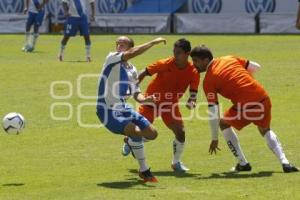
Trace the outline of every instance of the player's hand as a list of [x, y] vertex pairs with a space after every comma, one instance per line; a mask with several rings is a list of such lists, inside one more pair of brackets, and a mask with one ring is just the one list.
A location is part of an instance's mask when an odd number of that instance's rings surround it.
[[71, 16], [72, 15], [68, 12], [65, 12], [65, 17], [67, 18]]
[[196, 101], [191, 99], [189, 99], [186, 104], [186, 107], [190, 110], [194, 109], [196, 106]]
[[25, 7], [23, 11], [24, 14], [27, 14], [28, 10], [29, 9]]
[[157, 102], [157, 98], [153, 95], [145, 97], [145, 100], [143, 102], [144, 104], [148, 104], [149, 105], [153, 104]]
[[153, 40], [152, 39], [152, 44], [156, 45], [157, 44], [162, 43], [166, 44], [166, 39], [165, 39], [161, 37], [157, 38]]
[[95, 16], [93, 15], [91, 15], [90, 20], [91, 21], [93, 21], [91, 22], [95, 21]]
[[43, 6], [41, 5], [39, 5], [36, 7], [38, 11], [41, 11], [43, 8]]
[[216, 154], [218, 149], [218, 151], [222, 150], [218, 147], [218, 140], [212, 140], [209, 148], [209, 153], [211, 154], [215, 153], [213, 154]]

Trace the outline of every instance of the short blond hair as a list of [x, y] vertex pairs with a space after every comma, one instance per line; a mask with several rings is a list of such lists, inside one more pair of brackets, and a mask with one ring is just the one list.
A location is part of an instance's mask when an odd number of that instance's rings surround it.
[[127, 42], [128, 43], [130, 48], [134, 47], [134, 40], [132, 38], [125, 36], [121, 36], [117, 38], [116, 43], [121, 42]]

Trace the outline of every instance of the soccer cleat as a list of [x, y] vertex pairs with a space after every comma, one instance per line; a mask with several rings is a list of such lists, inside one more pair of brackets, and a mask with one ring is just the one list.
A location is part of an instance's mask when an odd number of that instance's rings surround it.
[[291, 164], [282, 164], [283, 171], [286, 173], [294, 172], [298, 172], [299, 170], [299, 169]]
[[86, 57], [86, 61], [89, 62], [91, 62], [91, 57]]
[[189, 169], [185, 166], [184, 166], [182, 162], [178, 162], [176, 163], [171, 165], [171, 168], [176, 172], [185, 172], [191, 170]]
[[34, 51], [34, 47], [28, 47], [26, 50], [26, 52], [33, 52]]
[[139, 177], [143, 179], [144, 183], [148, 182], [152, 182], [154, 183], [158, 182], [158, 181], [155, 176], [154, 177], [150, 170], [150, 167], [149, 169], [143, 172], [139, 172]]
[[61, 61], [62, 63], [63, 59], [63, 55], [60, 54], [58, 57], [59, 61]]
[[128, 156], [131, 152], [131, 148], [129, 144], [128, 143], [128, 137], [125, 137], [124, 139], [124, 143], [122, 149], [122, 155], [124, 156]]
[[229, 171], [234, 172], [238, 172], [247, 171], [251, 171], [252, 167], [251, 167], [250, 163], [248, 163], [245, 165], [241, 165], [238, 163], [235, 167], [231, 167], [233, 168]]
[[25, 45], [22, 49], [23, 52], [29, 52], [33, 51], [33, 48], [31, 46], [27, 44], [28, 45]]

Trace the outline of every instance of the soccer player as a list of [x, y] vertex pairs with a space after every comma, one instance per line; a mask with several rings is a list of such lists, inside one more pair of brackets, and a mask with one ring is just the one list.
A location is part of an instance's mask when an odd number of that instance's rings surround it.
[[[271, 101], [267, 93], [261, 84], [256, 81], [253, 77], [253, 73], [261, 67], [258, 63], [234, 56], [226, 56], [214, 59], [211, 50], [204, 46], [198, 46], [192, 50], [191, 55], [194, 65], [202, 72], [206, 72], [203, 84], [204, 91], [208, 101], [210, 122], [212, 139], [209, 149], [211, 154], [219, 150], [218, 145], [218, 128], [220, 128], [229, 147], [233, 154], [237, 158], [238, 164], [231, 170], [236, 172], [243, 171], [251, 171], [251, 167], [244, 154], [241, 147], [236, 133], [232, 127], [239, 130], [252, 123], [256, 125], [260, 133], [265, 139], [268, 146], [278, 159], [282, 166], [284, 172], [294, 172], [299, 170], [291, 164], [290, 164], [283, 151], [283, 149], [276, 135], [270, 126], [271, 120]], [[231, 108], [225, 112], [224, 116], [220, 119], [219, 115], [218, 94], [230, 100], [234, 104]]]
[[[150, 96], [154, 95], [156, 98], [155, 104], [149, 105], [142, 104], [139, 108], [139, 113], [147, 118], [152, 124], [156, 117], [161, 116], [164, 123], [175, 135], [175, 139], [173, 141], [173, 158], [171, 166], [174, 171], [185, 172], [189, 169], [181, 162], [181, 158], [185, 144], [185, 132], [184, 125], [179, 108], [179, 100], [189, 87], [190, 95], [186, 104], [188, 109], [193, 109], [196, 105], [196, 100], [200, 76], [197, 70], [192, 63], [188, 61], [191, 49], [191, 46], [189, 41], [185, 39], [181, 39], [175, 42], [173, 50], [173, 56], [165, 59], [160, 60], [148, 66], [139, 76], [140, 83], [146, 76], [151, 76], [155, 75], [154, 77], [146, 89], [145, 96]], [[130, 152], [125, 138], [125, 142], [123, 148], [123, 155], [127, 156]]]
[[[44, 5], [49, 1], [47, 0], [25, 0], [24, 14], [28, 14], [26, 25], [25, 40], [25, 44], [23, 48], [22, 47], [22, 51], [27, 52], [31, 52], [35, 49], [36, 42], [39, 36], [39, 28], [42, 24], [45, 13]], [[33, 33], [30, 32], [30, 31], [33, 25]]]
[[68, 41], [69, 41], [70, 37], [72, 37], [76, 36], [78, 30], [80, 31], [80, 35], [84, 37], [86, 49], [86, 61], [89, 62], [91, 61], [91, 42], [90, 37], [88, 20], [87, 11], [87, 1], [88, 1], [91, 7], [91, 21], [94, 21], [95, 17], [95, 10], [94, 1], [96, 0], [63, 0], [63, 5], [66, 17], [66, 21], [64, 29], [64, 36], [61, 42], [61, 45], [59, 55], [59, 60], [63, 62], [64, 56], [64, 51]]
[[121, 35], [116, 42], [116, 48], [117, 52], [109, 53], [106, 59], [100, 76], [98, 93], [97, 108], [97, 115], [100, 121], [104, 124], [107, 129], [116, 134], [128, 136], [128, 143], [131, 147], [133, 156], [137, 159], [140, 167], [139, 172], [139, 176], [146, 182], [157, 182], [157, 180], [152, 174], [145, 160], [143, 139], [154, 140], [157, 136], [157, 132], [147, 119], [132, 109], [126, 102], [128, 96], [133, 95], [135, 100], [140, 103], [150, 103], [154, 101], [153, 96], [144, 97], [141, 92], [137, 84], [138, 80], [138, 75], [136, 69], [128, 60], [142, 54], [153, 46], [162, 43], [166, 43], [165, 38], [158, 38], [144, 44], [134, 47], [134, 43], [132, 39]]
[[300, 30], [300, 0], [299, 1], [298, 10], [296, 22], [296, 28]]

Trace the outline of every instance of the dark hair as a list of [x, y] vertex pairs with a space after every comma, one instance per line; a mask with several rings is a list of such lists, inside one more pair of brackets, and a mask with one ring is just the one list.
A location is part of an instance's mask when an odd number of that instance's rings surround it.
[[185, 53], [190, 52], [191, 50], [191, 45], [189, 41], [184, 38], [177, 40], [174, 44], [174, 48], [176, 47], [181, 49], [185, 51]]
[[202, 46], [198, 46], [194, 48], [193, 49], [191, 52], [190, 56], [192, 57], [196, 57], [202, 59], [206, 59], [207, 57], [210, 61], [211, 60], [213, 59], [213, 55], [210, 49], [205, 46], [206, 45], [200, 45]]

